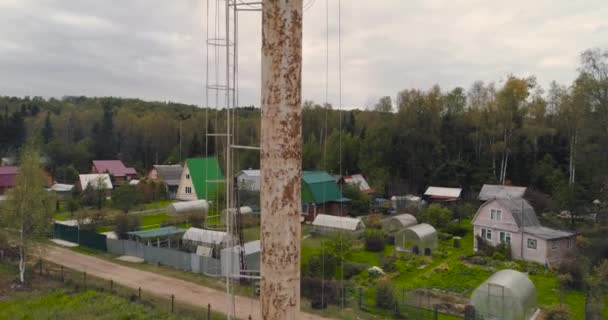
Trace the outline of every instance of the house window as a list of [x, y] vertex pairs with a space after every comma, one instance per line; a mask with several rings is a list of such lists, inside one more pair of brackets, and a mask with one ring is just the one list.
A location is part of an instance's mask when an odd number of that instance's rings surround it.
[[511, 233], [507, 232], [500, 232], [500, 241], [506, 243], [510, 244], [511, 242]]
[[537, 248], [537, 241], [536, 239], [532, 239], [528, 238], [527, 241], [527, 248], [536, 250]]
[[185, 191], [187, 194], [191, 194], [192, 192], [192, 188], [190, 187], [185, 187]]
[[481, 237], [484, 239], [488, 240], [492, 240], [492, 230], [488, 229], [481, 229]]
[[186, 174], [186, 179], [190, 179], [190, 175], [188, 174]]
[[495, 220], [500, 221], [502, 217], [502, 211], [497, 209], [491, 209], [491, 220]]

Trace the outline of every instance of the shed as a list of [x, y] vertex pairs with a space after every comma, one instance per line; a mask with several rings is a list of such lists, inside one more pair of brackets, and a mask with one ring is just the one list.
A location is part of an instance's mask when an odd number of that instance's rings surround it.
[[[240, 254], [241, 246], [233, 246], [235, 247], [226, 248], [221, 251], [222, 275], [225, 276], [229, 275], [232, 276], [236, 276], [241, 274]], [[255, 241], [247, 242], [243, 246], [246, 269], [247, 273], [256, 273], [260, 271], [261, 243], [260, 239]]]
[[386, 233], [393, 234], [397, 232], [402, 229], [418, 224], [416, 217], [410, 214], [400, 214], [395, 216], [389, 217], [382, 221], [382, 230]]
[[207, 214], [209, 207], [209, 203], [205, 200], [193, 200], [195, 201], [178, 202], [172, 203], [167, 206], [167, 215], [181, 215], [191, 213], [201, 213], [205, 215]]
[[199, 246], [200, 245], [210, 247], [221, 245], [226, 245], [230, 243], [234, 239], [225, 232], [205, 229], [195, 228], [191, 227], [183, 235], [182, 240], [191, 244]]
[[179, 239], [185, 231], [183, 229], [179, 229], [173, 226], [147, 230], [127, 232], [129, 238], [133, 239], [139, 242], [147, 243], [147, 245], [154, 245], [158, 247], [175, 247], [179, 243]]
[[438, 244], [438, 238], [436, 229], [430, 225], [425, 223], [420, 224], [408, 227], [397, 232], [395, 236], [395, 243], [397, 251], [407, 252], [411, 252], [416, 254], [423, 253], [426, 255], [430, 255], [432, 251], [436, 249]]
[[484, 184], [481, 189], [478, 198], [481, 201], [486, 201], [490, 200], [494, 198], [501, 199], [510, 199], [523, 198], [526, 192], [527, 188], [525, 187], [513, 186]]
[[6, 191], [7, 190], [15, 186], [18, 172], [18, 167], [14, 166], [0, 166], [0, 195], [3, 195]]
[[374, 193], [374, 190], [372, 189], [367, 181], [362, 174], [355, 174], [351, 175], [345, 175], [343, 178], [344, 183], [350, 184], [358, 187], [360, 191], [365, 193], [370, 194]]
[[325, 234], [337, 232], [344, 232], [350, 234], [354, 236], [358, 236], [362, 235], [365, 229], [365, 225], [362, 220], [356, 218], [335, 216], [323, 214], [318, 214], [313, 222], [313, 231], [318, 234]]
[[447, 201], [454, 201], [460, 199], [461, 194], [462, 190], [461, 188], [451, 188], [443, 187], [429, 186], [424, 194], [425, 197], [432, 200]]
[[532, 319], [537, 311], [537, 295], [535, 286], [525, 273], [507, 269], [495, 273], [478, 287], [473, 293], [471, 297], [471, 304], [476, 308], [476, 314], [485, 319], [518, 320], [524, 319], [525, 320]]

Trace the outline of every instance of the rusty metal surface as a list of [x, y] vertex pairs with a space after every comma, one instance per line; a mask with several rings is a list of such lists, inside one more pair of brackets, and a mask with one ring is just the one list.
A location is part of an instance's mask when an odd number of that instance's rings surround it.
[[301, 89], [302, 45], [302, 0], [264, 0], [263, 5], [262, 26], [262, 104], [261, 145], [261, 208], [262, 212], [261, 227], [262, 256], [261, 267], [261, 319], [297, 319], [300, 307], [300, 251], [301, 161]]

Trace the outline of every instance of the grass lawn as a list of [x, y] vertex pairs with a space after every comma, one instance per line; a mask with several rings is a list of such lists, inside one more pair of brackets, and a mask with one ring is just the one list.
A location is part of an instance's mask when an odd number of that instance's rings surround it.
[[59, 221], [64, 221], [72, 219], [71, 214], [68, 212], [60, 212], [62, 213], [57, 213], [53, 215], [53, 219]]
[[172, 203], [176, 201], [174, 200], [163, 200], [161, 201], [153, 202], [145, 204], [143, 204], [143, 210], [162, 209], [163, 209]]

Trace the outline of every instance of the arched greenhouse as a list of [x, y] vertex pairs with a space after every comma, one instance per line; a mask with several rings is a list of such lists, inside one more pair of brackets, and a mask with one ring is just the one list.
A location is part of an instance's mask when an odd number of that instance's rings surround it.
[[438, 238], [436, 229], [429, 224], [423, 223], [400, 230], [395, 236], [396, 251], [407, 252], [418, 254], [430, 255], [432, 251], [436, 249], [438, 244]]
[[475, 307], [476, 313], [476, 318], [487, 320], [527, 320], [532, 319], [537, 311], [537, 295], [535, 286], [525, 273], [507, 269], [496, 272], [475, 290], [471, 298], [471, 304]]

